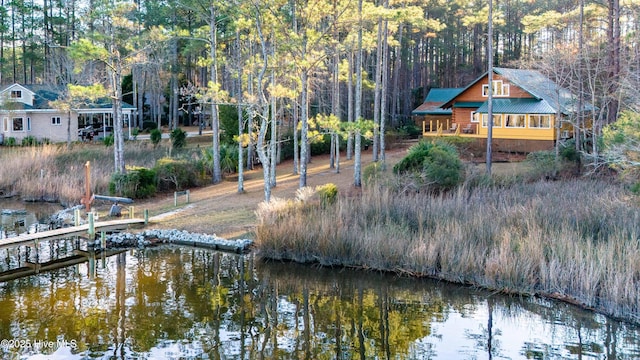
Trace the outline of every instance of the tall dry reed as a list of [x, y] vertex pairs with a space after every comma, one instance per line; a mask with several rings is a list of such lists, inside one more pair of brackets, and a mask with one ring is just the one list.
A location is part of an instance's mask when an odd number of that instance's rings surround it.
[[433, 277], [510, 292], [548, 295], [573, 301], [609, 314], [640, 322], [640, 218], [637, 200], [628, 196], [624, 189], [608, 182], [596, 180], [574, 180], [565, 182], [544, 182], [516, 185], [509, 188], [462, 188], [451, 194], [436, 196], [421, 194], [399, 194], [382, 187], [373, 187], [364, 191], [361, 197], [339, 199], [334, 205], [321, 205], [316, 202], [286, 201], [278, 200], [262, 205], [257, 212], [259, 222], [256, 243], [261, 255], [270, 258], [359, 267]]
[[[58, 201], [64, 204], [78, 204], [84, 194], [85, 174], [85, 164], [88, 160], [91, 164], [92, 192], [99, 194], [108, 194], [108, 184], [114, 169], [113, 147], [91, 144], [84, 144], [76, 145], [71, 149], [67, 149], [66, 145], [54, 144], [34, 147], [18, 148], [3, 148], [0, 152], [0, 190], [5, 194], [20, 195], [23, 199], [31, 201]], [[128, 165], [151, 167], [155, 164], [156, 159], [166, 155], [166, 150], [154, 148], [145, 142], [129, 142], [125, 147], [125, 159]]]

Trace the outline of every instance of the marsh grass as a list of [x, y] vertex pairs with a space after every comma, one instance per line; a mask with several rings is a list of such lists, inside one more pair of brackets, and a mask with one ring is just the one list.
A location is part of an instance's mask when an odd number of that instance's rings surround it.
[[502, 187], [462, 187], [452, 193], [436, 196], [417, 193], [403, 194], [392, 191], [387, 187], [372, 187], [365, 190], [360, 197], [340, 198], [333, 204], [321, 204], [311, 201], [276, 200], [261, 205], [257, 212], [256, 244], [262, 257], [319, 263], [323, 265], [349, 266], [426, 276], [513, 293], [542, 294], [581, 304], [618, 317], [640, 322], [640, 217], [636, 200], [629, 197], [622, 187], [603, 180], [583, 180], [558, 182], [540, 182]]
[[[0, 175], [0, 189], [6, 194], [19, 194], [24, 200], [35, 201], [58, 201], [64, 204], [78, 204], [80, 199], [84, 194], [85, 173], [84, 166], [87, 161], [91, 162], [92, 189], [95, 194], [108, 194], [108, 183], [114, 168], [113, 157], [113, 147], [105, 147], [104, 145], [86, 144], [75, 145], [73, 149], [67, 149], [66, 145], [55, 144], [21, 148], [2, 148], [0, 155], [1, 170]], [[128, 142], [125, 147], [125, 158], [127, 165], [151, 167], [155, 164], [156, 159], [166, 156], [167, 150], [163, 148], [154, 149], [148, 142]]]

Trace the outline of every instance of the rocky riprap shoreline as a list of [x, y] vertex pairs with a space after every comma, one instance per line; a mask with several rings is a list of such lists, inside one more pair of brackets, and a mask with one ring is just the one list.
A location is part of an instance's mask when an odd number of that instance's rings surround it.
[[[136, 233], [113, 233], [106, 236], [106, 248], [114, 248], [135, 247], [142, 248], [153, 245], [163, 243], [194, 246], [197, 247], [205, 247], [220, 250], [241, 253], [247, 251], [254, 242], [249, 239], [228, 240], [214, 235], [196, 233], [180, 230], [155, 230], [151, 229]], [[102, 248], [102, 240], [98, 238], [94, 241], [88, 243], [96, 249]]]

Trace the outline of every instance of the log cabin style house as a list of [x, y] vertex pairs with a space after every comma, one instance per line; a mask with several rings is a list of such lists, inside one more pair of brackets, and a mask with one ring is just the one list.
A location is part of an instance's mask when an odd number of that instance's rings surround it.
[[[557, 140], [573, 137], [573, 129], [568, 119], [577, 115], [577, 97], [555, 83], [538, 71], [503, 68], [494, 68], [493, 83], [493, 133], [494, 144], [505, 150], [526, 152], [551, 149]], [[450, 118], [441, 119], [423, 118], [423, 136], [456, 136], [471, 137], [486, 140], [488, 131], [488, 72], [464, 88], [446, 90], [454, 95], [440, 103], [438, 109], [451, 111]], [[426, 99], [423, 108], [435, 109], [433, 103], [427, 104]], [[414, 116], [420, 115], [420, 107], [413, 111]], [[591, 106], [585, 103], [582, 110], [589, 110]], [[441, 89], [431, 89], [430, 93], [435, 90], [437, 94]]]

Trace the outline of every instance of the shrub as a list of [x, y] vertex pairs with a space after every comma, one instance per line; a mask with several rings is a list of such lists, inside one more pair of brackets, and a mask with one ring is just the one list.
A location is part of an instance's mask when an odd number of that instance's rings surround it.
[[336, 185], [332, 183], [326, 183], [328, 184], [321, 185], [316, 187], [316, 191], [319, 197], [321, 202], [323, 205], [332, 204], [337, 200], [338, 189]]
[[168, 158], [166, 157], [158, 160], [154, 168], [157, 175], [157, 182], [159, 190], [182, 190], [191, 187], [198, 186], [201, 182], [202, 177], [201, 172], [196, 162], [192, 162], [188, 160]]
[[114, 142], [114, 138], [113, 134], [107, 135], [109, 136], [104, 137], [102, 141], [105, 146], [108, 147], [113, 146]]
[[162, 133], [159, 129], [155, 128], [151, 130], [150, 135], [150, 139], [155, 148], [156, 147], [157, 147], [160, 142], [162, 137]]
[[431, 142], [423, 141], [409, 149], [409, 154], [393, 167], [396, 174], [409, 173], [418, 173], [425, 183], [423, 184], [434, 188], [438, 190], [444, 190], [452, 188], [458, 185], [463, 179], [463, 165], [459, 157], [455, 146], [441, 141]]
[[187, 143], [186, 136], [187, 138], [187, 134], [183, 129], [179, 128], [176, 128], [170, 133], [170, 137], [172, 144], [173, 149], [181, 149], [185, 147]]
[[140, 131], [140, 129], [136, 127], [132, 129], [131, 133], [133, 140], [136, 140], [138, 135], [139, 135]]
[[526, 160], [530, 165], [531, 171], [529, 175], [532, 179], [541, 178], [545, 178], [554, 177], [558, 170], [558, 167], [556, 163], [555, 154], [553, 151], [539, 151], [535, 152], [528, 153]]
[[398, 130], [399, 134], [404, 135], [410, 138], [417, 138], [422, 135], [422, 129], [416, 125], [412, 123], [399, 127]]
[[109, 193], [114, 196], [121, 196], [138, 199], [150, 197], [156, 193], [156, 175], [155, 170], [141, 167], [136, 167], [134, 168], [128, 168], [128, 173], [117, 173], [113, 174], [109, 183]]
[[142, 125], [143, 132], [144, 131], [150, 131], [154, 129], [157, 129], [158, 127], [157, 123], [154, 121], [144, 121]]
[[34, 136], [28, 136], [24, 138], [23, 138], [21, 142], [21, 145], [24, 146], [34, 146], [39, 144], [37, 140]]
[[17, 145], [17, 141], [15, 137], [7, 137], [4, 142], [6, 146], [15, 146]]
[[430, 150], [434, 145], [432, 142], [422, 141], [417, 144], [409, 148], [407, 156], [402, 159], [394, 166], [393, 171], [398, 174], [405, 172], [412, 172], [421, 171], [423, 162], [426, 157], [427, 157]]
[[445, 147], [434, 146], [429, 153], [429, 156], [423, 164], [423, 172], [428, 181], [432, 182], [439, 188], [449, 189], [458, 185], [462, 179], [462, 163], [459, 158], [456, 151], [453, 151]]
[[[311, 155], [329, 154], [331, 150], [331, 136], [328, 134], [324, 134], [319, 137], [313, 141], [310, 145]], [[364, 140], [363, 142], [363, 149], [364, 147]]]
[[[220, 148], [220, 163], [222, 172], [228, 174], [237, 172], [238, 168], [238, 152], [236, 147], [229, 145], [222, 145]], [[246, 154], [245, 157], [246, 160]]]
[[571, 140], [565, 142], [560, 145], [559, 153], [562, 159], [572, 162], [576, 162], [578, 161], [580, 156], [575, 147], [575, 140], [571, 139]]

